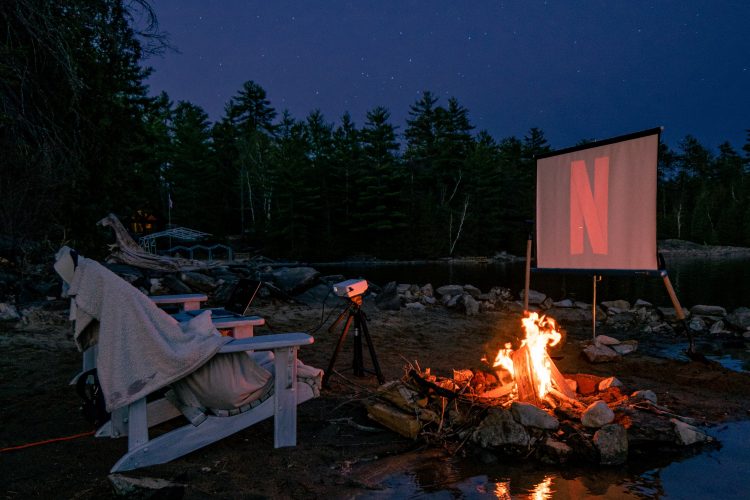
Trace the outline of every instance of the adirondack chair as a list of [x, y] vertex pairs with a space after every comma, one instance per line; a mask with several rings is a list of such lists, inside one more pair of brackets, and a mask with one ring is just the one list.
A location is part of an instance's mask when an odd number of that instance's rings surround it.
[[[167, 462], [201, 448], [270, 417], [274, 416], [274, 447], [296, 446], [297, 405], [316, 396], [319, 385], [298, 382], [298, 369], [302, 366], [309, 373], [311, 368], [298, 364], [297, 353], [299, 347], [313, 343], [313, 337], [303, 333], [289, 333], [237, 339], [201, 334], [188, 337], [201, 343], [199, 349], [196, 369], [209, 365], [214, 357], [246, 352], [262, 366], [268, 367], [273, 377], [258, 399], [247, 402], [240, 407], [205, 412], [196, 419], [194, 414], [183, 413], [186, 405], [174, 397], [173, 390], [162, 396], [166, 386], [151, 385], [148, 377], [129, 386], [127, 404], [107, 403], [112, 418], [97, 430], [97, 437], [128, 437], [128, 450], [112, 467], [111, 472], [124, 471]], [[175, 320], [152, 304], [145, 296], [136, 291], [130, 298], [146, 309], [143, 315], [165, 325], [176, 324]], [[75, 263], [65, 248], [58, 253], [55, 268], [66, 283], [74, 283]], [[191, 422], [151, 439], [148, 428], [184, 414]], [[97, 349], [90, 348], [86, 351], [99, 371], [109, 368]], [[91, 308], [84, 309], [79, 306], [75, 333], [77, 342], [82, 331], [78, 322], [87, 322]], [[116, 297], [134, 287], [115, 276]], [[115, 341], [118, 348], [132, 349], [137, 353], [138, 347], [118, 337]], [[106, 335], [106, 317], [97, 318], [102, 328], [99, 339]], [[107, 292], [102, 292], [103, 300], [107, 301]], [[75, 300], [82, 301], [81, 295], [74, 295]], [[184, 376], [191, 377], [192, 369]]]

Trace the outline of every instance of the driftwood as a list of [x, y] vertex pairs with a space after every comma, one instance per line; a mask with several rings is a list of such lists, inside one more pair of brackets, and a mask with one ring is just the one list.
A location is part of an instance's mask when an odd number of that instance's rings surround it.
[[116, 243], [110, 246], [110, 255], [107, 259], [108, 262], [114, 262], [126, 264], [141, 268], [163, 271], [186, 271], [218, 267], [219, 263], [211, 263], [190, 259], [155, 255], [148, 252], [139, 246], [119, 220], [114, 214], [110, 214], [96, 224], [103, 226], [108, 226], [112, 228], [116, 237]]

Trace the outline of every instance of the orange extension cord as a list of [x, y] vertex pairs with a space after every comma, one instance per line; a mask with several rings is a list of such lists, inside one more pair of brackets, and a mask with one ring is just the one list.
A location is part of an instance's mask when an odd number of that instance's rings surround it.
[[91, 431], [83, 433], [62, 437], [49, 439], [32, 443], [29, 443], [17, 446], [12, 447], [8, 447], [0, 449], [0, 453], [4, 452], [13, 451], [19, 450], [32, 447], [56, 442], [65, 441], [76, 439], [82, 437], [89, 436], [93, 435], [96, 431]]

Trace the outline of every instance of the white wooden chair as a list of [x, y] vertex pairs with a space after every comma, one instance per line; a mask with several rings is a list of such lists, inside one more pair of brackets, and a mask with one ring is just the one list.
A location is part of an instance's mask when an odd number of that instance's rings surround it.
[[[128, 450], [112, 467], [111, 472], [125, 471], [167, 462], [210, 444], [270, 417], [274, 417], [274, 447], [296, 446], [297, 405], [316, 396], [316, 389], [306, 383], [299, 383], [297, 375], [297, 353], [298, 347], [313, 344], [314, 338], [304, 333], [286, 333], [237, 339], [233, 339], [222, 345], [214, 356], [222, 356], [229, 353], [246, 352], [270, 371], [273, 377], [272, 390], [265, 393], [262, 397], [239, 408], [206, 413], [202, 419], [183, 425], [152, 439], [149, 435], [149, 428], [182, 415], [177, 403], [162, 395], [163, 389], [144, 395], [131, 403], [113, 410], [110, 420], [97, 430], [96, 436], [116, 438], [128, 436]], [[67, 283], [71, 282], [76, 263], [61, 249], [55, 268]], [[84, 351], [84, 369], [103, 367], [96, 344]], [[157, 318], [168, 313], [157, 310]]]
[[243, 351], [273, 351], [274, 392], [272, 396], [256, 406], [229, 416], [210, 415], [198, 426], [188, 423], [153, 439], [149, 439], [149, 427], [182, 415], [180, 411], [165, 397], [147, 403], [145, 398], [114, 412], [110, 421], [98, 430], [96, 437], [128, 437], [128, 450], [112, 467], [111, 472], [125, 471], [167, 462], [215, 442], [272, 416], [274, 420], [274, 444], [276, 448], [296, 445], [297, 405], [314, 397], [313, 390], [307, 385], [297, 383], [297, 350], [299, 346], [313, 344], [313, 337], [302, 333], [288, 333], [233, 340], [220, 349], [219, 354]]

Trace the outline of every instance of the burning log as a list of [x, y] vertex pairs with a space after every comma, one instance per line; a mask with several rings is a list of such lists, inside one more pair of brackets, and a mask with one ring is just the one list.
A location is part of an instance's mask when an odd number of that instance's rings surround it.
[[519, 401], [531, 403], [537, 406], [541, 406], [541, 400], [538, 394], [538, 390], [539, 383], [537, 377], [535, 377], [534, 369], [528, 345], [525, 345], [514, 352], [512, 356], [514, 371], [514, 377], [518, 390], [518, 397]]

